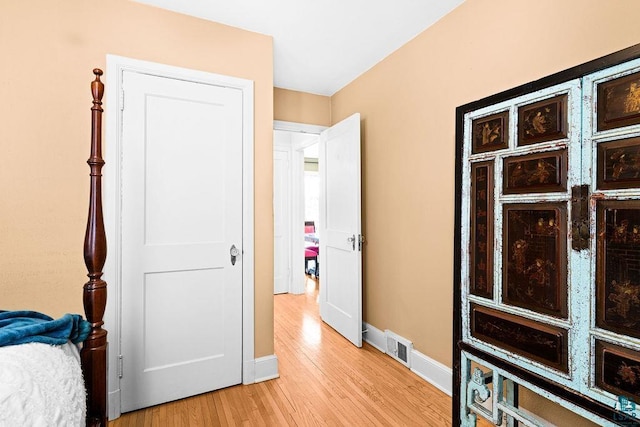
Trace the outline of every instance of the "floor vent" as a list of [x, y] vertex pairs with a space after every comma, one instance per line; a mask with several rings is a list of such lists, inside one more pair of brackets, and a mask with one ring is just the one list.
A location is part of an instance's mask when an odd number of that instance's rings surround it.
[[413, 346], [412, 342], [388, 330], [385, 330], [386, 344], [386, 354], [387, 354], [409, 368], [410, 366], [410, 357]]

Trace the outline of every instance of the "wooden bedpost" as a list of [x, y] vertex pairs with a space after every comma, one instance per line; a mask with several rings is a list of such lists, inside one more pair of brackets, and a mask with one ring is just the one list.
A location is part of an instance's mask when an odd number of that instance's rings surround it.
[[107, 386], [106, 371], [107, 349], [107, 331], [102, 328], [107, 296], [107, 284], [101, 278], [107, 250], [102, 206], [101, 171], [104, 164], [102, 157], [102, 99], [105, 85], [99, 80], [104, 71], [94, 68], [95, 80], [90, 84], [93, 97], [91, 141], [91, 155], [87, 162], [90, 167], [90, 199], [87, 226], [84, 243], [84, 258], [88, 273], [89, 281], [84, 285], [83, 300], [86, 317], [92, 327], [90, 334], [84, 343], [81, 353], [82, 367], [87, 393], [87, 426], [107, 426]]

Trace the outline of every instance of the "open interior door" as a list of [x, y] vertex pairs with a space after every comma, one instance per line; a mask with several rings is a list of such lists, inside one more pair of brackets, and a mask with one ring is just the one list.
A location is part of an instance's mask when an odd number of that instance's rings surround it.
[[320, 313], [323, 320], [358, 347], [362, 347], [362, 247], [363, 239], [361, 227], [361, 159], [360, 114], [356, 113], [332, 127], [322, 132], [320, 136], [319, 165], [321, 179], [319, 228], [320, 234]]

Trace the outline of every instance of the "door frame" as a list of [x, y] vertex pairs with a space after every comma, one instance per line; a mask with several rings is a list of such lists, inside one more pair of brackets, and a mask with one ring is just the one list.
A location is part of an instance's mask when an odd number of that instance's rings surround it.
[[[286, 283], [286, 291], [276, 293], [275, 285], [276, 283], [277, 259], [283, 260], [282, 255], [277, 249], [277, 245], [274, 245], [274, 295], [284, 293], [290, 293], [293, 281], [292, 278], [293, 273], [292, 268], [292, 253], [291, 249], [293, 240], [292, 235], [294, 229], [292, 221], [293, 204], [292, 199], [293, 192], [290, 187], [293, 185], [292, 174], [292, 148], [290, 143], [283, 144], [277, 142], [274, 134], [273, 154], [274, 182], [274, 243], [277, 239], [275, 225], [279, 217], [278, 212], [282, 212], [282, 210], [276, 210], [276, 201], [275, 197], [276, 193], [276, 172], [279, 168], [276, 165], [276, 153], [284, 154], [286, 156], [287, 164], [286, 168], [281, 168], [286, 177], [284, 179], [287, 184], [287, 191], [280, 196], [286, 201], [286, 210], [288, 214], [288, 220], [284, 227], [286, 235], [283, 238], [287, 250], [286, 259], [288, 267], [288, 273]], [[280, 221], [281, 226], [283, 221]]]
[[108, 369], [108, 401], [109, 419], [115, 419], [121, 415], [120, 395], [121, 347], [121, 236], [121, 191], [122, 115], [124, 100], [122, 89], [123, 71], [129, 71], [238, 89], [242, 92], [243, 112], [242, 205], [243, 236], [242, 241], [243, 254], [242, 289], [242, 384], [255, 383], [254, 324], [254, 163], [253, 155], [254, 139], [254, 83], [250, 80], [107, 54], [106, 59], [106, 102], [107, 106], [105, 135], [106, 147], [104, 174], [104, 218], [106, 235], [109, 245], [104, 270], [104, 278], [108, 285], [107, 307], [104, 318], [109, 342], [107, 361]]
[[[290, 189], [291, 193], [291, 224], [302, 224], [304, 221], [304, 149], [309, 146], [319, 142], [319, 136], [321, 132], [329, 127], [324, 126], [284, 121], [274, 120], [273, 130], [314, 135], [318, 137], [315, 141], [305, 141], [298, 143], [291, 143], [290, 173], [291, 183]], [[302, 294], [305, 292], [304, 275], [302, 268], [296, 269], [295, 265], [302, 266], [304, 262], [304, 234], [301, 227], [299, 232], [295, 232], [295, 227], [293, 227], [290, 236], [291, 258], [292, 271], [290, 278], [289, 292], [293, 294]]]

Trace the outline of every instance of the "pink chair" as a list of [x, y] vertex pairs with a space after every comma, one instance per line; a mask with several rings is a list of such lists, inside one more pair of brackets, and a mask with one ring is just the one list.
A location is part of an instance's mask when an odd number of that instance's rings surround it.
[[[305, 247], [305, 274], [314, 274], [317, 278], [319, 274], [318, 263], [318, 259], [319, 247], [313, 243], [309, 244], [307, 241], [305, 245], [310, 245]], [[315, 233], [316, 230], [314, 221], [305, 221], [305, 235]], [[314, 260], [314, 268], [312, 269], [309, 268], [309, 261]]]
[[[311, 275], [312, 273], [315, 277], [319, 277], [319, 266], [318, 261], [319, 247], [309, 247], [305, 249], [305, 273]], [[314, 268], [312, 269], [309, 268], [309, 261], [314, 260]]]
[[[312, 250], [307, 248], [306, 250], [305, 248], [305, 274], [310, 274], [314, 273], [317, 268], [317, 257], [318, 253]], [[312, 271], [309, 267], [309, 261], [310, 261], [313, 260], [314, 262], [314, 268]]]

